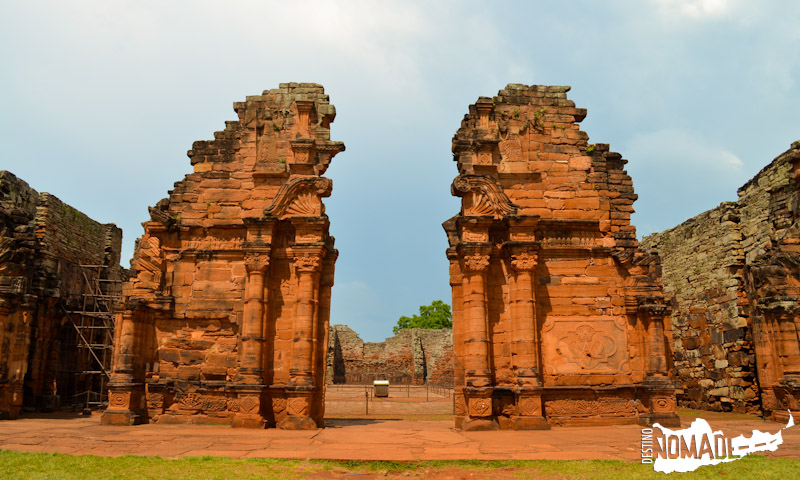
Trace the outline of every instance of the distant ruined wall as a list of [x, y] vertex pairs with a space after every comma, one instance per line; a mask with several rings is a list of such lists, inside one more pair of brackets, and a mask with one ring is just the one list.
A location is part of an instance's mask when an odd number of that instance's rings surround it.
[[333, 325], [331, 329], [331, 334], [328, 355], [328, 383], [359, 383], [370, 382], [375, 379], [387, 379], [393, 384], [419, 384], [430, 383], [451, 385], [453, 381], [453, 364], [452, 329], [403, 329], [397, 335], [388, 338], [383, 342], [363, 342], [356, 332], [344, 325]]
[[671, 229], [645, 237], [641, 242], [642, 248], [658, 252], [662, 259], [665, 294], [671, 300], [675, 372], [684, 387], [677, 396], [680, 404], [694, 408], [769, 414], [797, 408], [795, 375], [800, 372], [797, 309], [800, 257], [800, 230], [798, 226], [798, 163], [800, 159], [800, 142], [795, 142], [790, 150], [780, 155], [738, 191], [738, 202], [726, 202]]
[[48, 193], [40, 194], [8, 171], [0, 171], [0, 418], [17, 418], [22, 406], [52, 408], [58, 401], [58, 396], [74, 393], [73, 377], [69, 375], [58, 376], [59, 371], [80, 369], [89, 365], [66, 364], [58, 359], [63, 349], [75, 346], [63, 344], [70, 336], [58, 338], [66, 320], [65, 311], [82, 309], [83, 295], [89, 291], [80, 265], [103, 265], [107, 267], [93, 270], [106, 279], [120, 279], [126, 274], [119, 265], [122, 231], [113, 224], [100, 224]]

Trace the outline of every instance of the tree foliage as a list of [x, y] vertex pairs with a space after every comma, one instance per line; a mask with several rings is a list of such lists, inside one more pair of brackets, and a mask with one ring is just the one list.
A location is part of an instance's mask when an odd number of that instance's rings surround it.
[[435, 300], [429, 305], [424, 305], [419, 307], [419, 315], [416, 314], [411, 317], [401, 316], [393, 329], [393, 333], [397, 334], [400, 330], [408, 328], [416, 328], [435, 329], [452, 328], [452, 319], [451, 306], [440, 300]]

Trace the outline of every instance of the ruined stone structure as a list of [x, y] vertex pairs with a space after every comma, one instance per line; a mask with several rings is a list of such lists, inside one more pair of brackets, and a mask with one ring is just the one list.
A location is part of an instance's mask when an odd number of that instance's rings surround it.
[[800, 413], [800, 283], [800, 195], [797, 190], [800, 177], [800, 142], [795, 142], [790, 149], [782, 154], [738, 190], [738, 202], [726, 202], [671, 229], [643, 238], [642, 248], [657, 250], [663, 261], [665, 293], [672, 305], [672, 323], [676, 374], [683, 384], [677, 399], [681, 404], [695, 408], [756, 413], [761, 409], [765, 415], [782, 422], [787, 421], [787, 409]]
[[229, 422], [236, 427], [276, 426], [289, 429], [315, 428], [322, 425], [330, 298], [337, 253], [321, 199], [331, 194], [332, 181], [322, 176], [334, 155], [344, 150], [343, 143], [330, 141], [330, 125], [336, 113], [321, 85], [288, 83], [233, 105], [239, 120], [228, 122], [212, 141], [196, 141], [188, 154], [195, 169], [150, 211], [151, 220], [144, 223], [145, 233], [138, 241], [132, 265], [132, 279], [124, 288], [124, 310], [118, 314], [115, 361], [110, 387], [110, 405], [102, 420], [104, 424]]
[[[101, 390], [102, 374], [77, 373], [103, 369], [95, 361], [77, 351], [77, 327], [70, 322], [69, 312], [87, 311], [85, 300], [98, 281], [117, 280], [125, 275], [119, 264], [122, 233], [114, 224], [100, 224], [48, 193], [39, 193], [9, 172], [0, 170], [0, 418], [16, 418], [23, 407], [49, 410], [58, 406], [61, 398], [69, 403], [78, 390]], [[81, 314], [72, 314], [76, 325], [86, 325]], [[93, 334], [84, 329], [81, 334], [88, 336]], [[113, 281], [104, 284], [113, 290]], [[103, 293], [109, 295], [115, 293], [107, 289]], [[104, 362], [102, 350], [98, 359]]]
[[332, 325], [328, 353], [328, 383], [342, 384], [347, 383], [370, 383], [376, 379], [387, 379], [392, 384], [418, 384], [431, 383], [439, 385], [451, 385], [453, 380], [453, 360], [452, 329], [404, 329], [382, 342], [364, 342], [355, 331], [344, 325]]
[[635, 196], [630, 178], [623, 169], [626, 160], [603, 144], [588, 144], [588, 136], [577, 127], [587, 113], [565, 97], [569, 87], [509, 85], [493, 98], [482, 97], [470, 108], [453, 140], [453, 151], [459, 174], [452, 183], [452, 194], [463, 199], [460, 213], [443, 224], [450, 243], [447, 252], [453, 296], [453, 339], [455, 351], [456, 426], [465, 429], [542, 429], [552, 424], [643, 423], [659, 422], [663, 425], [677, 425], [667, 313], [662, 294], [658, 259], [639, 250], [634, 227], [629, 221]]

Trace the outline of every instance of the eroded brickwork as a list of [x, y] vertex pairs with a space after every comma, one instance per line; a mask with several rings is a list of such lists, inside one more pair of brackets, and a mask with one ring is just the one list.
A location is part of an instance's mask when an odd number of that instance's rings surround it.
[[119, 314], [115, 366], [110, 389], [110, 406], [103, 418], [103, 423], [128, 424], [150, 421], [190, 423], [219, 422], [248, 427], [315, 428], [322, 425], [330, 295], [337, 253], [321, 199], [331, 194], [332, 181], [322, 176], [333, 156], [345, 149], [343, 143], [330, 141], [330, 125], [336, 113], [321, 85], [289, 83], [234, 104], [239, 120], [226, 122], [226, 130], [215, 133], [215, 140], [195, 142], [188, 154], [195, 169], [149, 212], [151, 216], [135, 250], [132, 279], [124, 288], [125, 311]]
[[622, 157], [603, 144], [590, 144], [578, 125], [587, 113], [565, 97], [569, 87], [509, 85], [492, 98], [482, 97], [470, 108], [452, 142], [459, 173], [453, 183], [451, 193], [462, 198], [461, 212], [443, 224], [449, 239], [450, 278], [453, 291], [453, 339], [455, 351], [456, 426], [465, 429], [515, 428], [525, 429], [548, 428], [549, 424], [625, 423], [629, 422], [677, 424], [669, 342], [658, 259], [639, 250], [630, 217], [636, 197]]
[[798, 338], [800, 315], [798, 300], [800, 296], [800, 243], [798, 179], [800, 175], [800, 142], [795, 142], [791, 149], [779, 156], [739, 190], [737, 202], [726, 202], [671, 229], [643, 238], [642, 247], [657, 251], [663, 260], [665, 292], [673, 306], [672, 321], [676, 374], [684, 386], [677, 397], [680, 403], [691, 407], [718, 410], [762, 413], [785, 422], [787, 409], [797, 411], [800, 394], [800, 342]]
[[0, 170], [0, 418], [16, 418], [23, 406], [49, 409], [58, 406], [59, 396], [72, 396], [76, 389], [74, 374], [56, 375], [63, 370], [97, 370], [97, 365], [83, 364], [75, 356], [59, 357], [66, 349], [75, 348], [75, 333], [67, 323], [66, 312], [84, 308], [84, 294], [90, 293], [90, 285], [97, 278], [85, 278], [81, 265], [104, 266], [90, 269], [89, 277], [94, 274], [105, 280], [120, 279], [126, 274], [119, 265], [122, 231], [113, 224], [100, 224], [49, 194], [39, 193], [9, 172]]
[[388, 338], [383, 342], [363, 342], [355, 331], [344, 325], [332, 325], [331, 330], [328, 357], [328, 382], [337, 384], [350, 383], [370, 383], [376, 379], [387, 379], [392, 384], [417, 384], [432, 383], [440, 385], [451, 385], [453, 380], [453, 362], [452, 329], [402, 329], [397, 335]]

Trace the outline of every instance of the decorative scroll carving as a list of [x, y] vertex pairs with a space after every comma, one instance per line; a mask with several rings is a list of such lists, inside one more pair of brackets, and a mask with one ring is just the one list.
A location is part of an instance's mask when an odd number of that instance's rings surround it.
[[624, 327], [624, 322], [618, 322], [613, 319], [575, 320], [564, 319], [552, 322], [546, 322], [543, 328], [545, 343], [546, 373], [552, 374], [629, 373], [630, 368], [627, 364], [627, 345]]
[[489, 255], [474, 254], [474, 255], [465, 256], [463, 262], [465, 270], [471, 272], [480, 272], [484, 270], [488, 267], [490, 263], [490, 259]]
[[537, 259], [537, 254], [534, 252], [531, 253], [525, 252], [513, 255], [511, 263], [513, 268], [518, 271], [533, 271], [536, 265]]
[[265, 209], [265, 214], [280, 218], [304, 216], [320, 216], [323, 212], [323, 206], [320, 198], [330, 196], [332, 189], [332, 182], [329, 178], [312, 176], [310, 177], [297, 177], [291, 179], [280, 188], [272, 205]]
[[591, 370], [595, 369], [602, 363], [607, 363], [609, 358], [615, 354], [618, 348], [615, 340], [609, 336], [605, 335], [588, 324], [583, 324], [574, 331], [559, 339], [558, 345], [556, 351], [570, 362], [579, 365], [581, 369]]
[[227, 407], [227, 403], [226, 399], [222, 398], [207, 397], [203, 399], [202, 404], [202, 410], [206, 412], [219, 412], [224, 411]]
[[598, 415], [621, 416], [633, 416], [637, 415], [637, 410], [633, 400], [621, 398], [601, 398], [596, 400], [584, 400], [562, 399], [548, 401], [545, 406], [550, 415], [559, 416], [594, 416]]
[[451, 191], [454, 196], [464, 197], [462, 208], [464, 216], [492, 216], [496, 218], [502, 218], [507, 215], [517, 214], [518, 206], [512, 203], [499, 184], [493, 177], [479, 175], [465, 174], [455, 178], [452, 184]]

